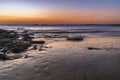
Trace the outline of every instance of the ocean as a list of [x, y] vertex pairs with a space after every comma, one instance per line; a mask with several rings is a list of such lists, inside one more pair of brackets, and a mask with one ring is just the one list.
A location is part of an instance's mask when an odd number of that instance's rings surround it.
[[95, 35], [99, 36], [97, 35], [104, 36], [120, 36], [120, 26], [26, 26], [28, 25], [24, 26], [20, 25], [15, 26], [14, 24], [14, 26], [10, 26], [0, 25], [0, 29], [11, 30], [18, 32], [22, 30], [30, 31], [29, 32], [29, 33], [44, 34], [75, 34], [88, 35], [92, 35], [97, 36]]

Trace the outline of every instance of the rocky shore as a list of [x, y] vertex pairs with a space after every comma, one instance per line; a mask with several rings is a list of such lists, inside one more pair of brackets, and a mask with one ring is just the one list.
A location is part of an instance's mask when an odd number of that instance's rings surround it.
[[[0, 44], [1, 44], [5, 41], [4, 45], [1, 45], [0, 46], [1, 53], [0, 54], [1, 59], [7, 58], [7, 60], [5, 61], [0, 61], [0, 80], [120, 80], [120, 73], [119, 69], [120, 65], [119, 60], [120, 62], [120, 37], [118, 36], [113, 37], [107, 36], [102, 37], [100, 36], [94, 37], [77, 35], [73, 36], [67, 35], [63, 36], [55, 35], [44, 35], [41, 37], [32, 37], [32, 39], [30, 35], [23, 34], [25, 35], [18, 34], [14, 32], [8, 32], [0, 29], [1, 33]], [[7, 47], [6, 52], [5, 49], [4, 49], [9, 42], [11, 45]], [[14, 37], [11, 36], [10, 33], [14, 34]], [[9, 33], [10, 36], [6, 36], [5, 35], [6, 32], [6, 35]], [[12, 39], [12, 41], [8, 40], [4, 40], [7, 39]], [[25, 46], [26, 44], [30, 44], [29, 46]], [[7, 55], [6, 57], [2, 57], [3, 55]], [[2, 34], [3, 34], [4, 31], [4, 37]], [[8, 57], [10, 58], [8, 60], [7, 56]], [[20, 52], [17, 51], [21, 50], [20, 51]], [[25, 47], [24, 49], [22, 48]]]
[[23, 57], [23, 53], [25, 53], [28, 49], [30, 47], [34, 45], [32, 44], [43, 44], [46, 42], [42, 41], [32, 41], [32, 37], [30, 37], [27, 33], [19, 34], [13, 31], [0, 30], [0, 59], [3, 60], [8, 60], [17, 59]]

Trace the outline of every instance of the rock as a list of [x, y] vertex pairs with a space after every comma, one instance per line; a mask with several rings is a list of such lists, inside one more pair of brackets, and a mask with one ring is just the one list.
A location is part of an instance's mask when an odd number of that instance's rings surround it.
[[33, 45], [33, 49], [36, 50], [37, 49], [37, 45]]
[[5, 56], [7, 57], [7, 59], [11, 60], [16, 59], [18, 59], [24, 56], [21, 54], [13, 54]]
[[7, 59], [6, 54], [2, 52], [0, 52], [0, 59], [5, 60]]
[[[32, 39], [28, 34], [20, 35], [19, 35], [15, 32], [14, 32], [3, 30], [0, 29], [0, 52], [1, 52], [5, 53], [9, 51], [13, 53], [18, 53], [26, 51], [31, 45], [30, 42]], [[18, 40], [19, 36], [24, 36], [22, 37], [26, 39], [23, 40]]]
[[0, 55], [0, 59], [5, 60], [9, 60], [18, 59], [24, 56], [21, 55], [23, 54], [6, 54], [1, 52]]
[[31, 41], [31, 43], [36, 44], [45, 44], [45, 41], [41, 40], [39, 41]]
[[66, 40], [71, 41], [83, 41], [84, 39], [84, 38], [80, 36], [77, 36], [73, 37], [67, 37]]
[[29, 46], [30, 48], [31, 44], [29, 43], [15, 43], [10, 47], [9, 47], [11, 51], [11, 52], [16, 53], [18, 53], [23, 52], [28, 49]]
[[27, 53], [24, 57], [24, 58], [28, 58], [28, 57]]
[[23, 34], [22, 36], [22, 40], [25, 41], [31, 41], [32, 40], [32, 36], [31, 38], [28, 34]]
[[44, 38], [53, 38], [53, 36], [51, 35], [45, 35]]
[[89, 47], [86, 49], [91, 50], [100, 50], [100, 48]]

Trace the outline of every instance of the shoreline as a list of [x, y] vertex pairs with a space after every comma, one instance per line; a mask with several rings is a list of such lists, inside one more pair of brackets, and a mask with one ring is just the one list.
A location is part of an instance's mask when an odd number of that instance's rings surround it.
[[[82, 41], [78, 42], [70, 41], [66, 41], [66, 39], [64, 38], [43, 38], [44, 42], [49, 43], [44, 46], [47, 47], [42, 50], [43, 51], [33, 50], [25, 52], [28, 53], [28, 58], [15, 59], [15, 60], [10, 61], [0, 62], [1, 67], [0, 68], [1, 71], [0, 76], [1, 74], [0, 79], [3, 80], [48, 80], [97, 80], [114, 80], [114, 79], [118, 80], [120, 79], [119, 74], [120, 74], [119, 69], [120, 65], [119, 63], [120, 57], [119, 59], [120, 45], [120, 41], [119, 43], [120, 38], [119, 36], [117, 37], [87, 37]], [[88, 50], [88, 47], [92, 47], [93, 49], [92, 50]], [[97, 48], [97, 50], [95, 49], [94, 48]]]

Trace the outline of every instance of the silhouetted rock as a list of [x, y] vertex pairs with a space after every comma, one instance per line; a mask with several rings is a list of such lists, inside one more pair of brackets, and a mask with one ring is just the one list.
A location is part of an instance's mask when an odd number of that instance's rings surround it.
[[91, 50], [100, 50], [100, 48], [89, 47], [86, 49]]
[[67, 37], [66, 40], [73, 41], [83, 41], [85, 39], [83, 37], [79, 36], [74, 36], [76, 37], [72, 36], [74, 37]]
[[37, 41], [31, 41], [31, 43], [36, 44], [45, 44], [45, 41], [41, 40]]

